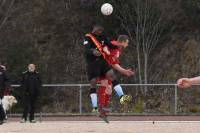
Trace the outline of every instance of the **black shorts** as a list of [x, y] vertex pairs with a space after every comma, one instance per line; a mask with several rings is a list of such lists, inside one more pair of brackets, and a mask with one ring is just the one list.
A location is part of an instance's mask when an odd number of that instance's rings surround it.
[[88, 77], [89, 81], [93, 79], [93, 78], [97, 78], [97, 77], [105, 75], [108, 71], [112, 69], [110, 65], [103, 59], [98, 59], [100, 60], [97, 60], [93, 62], [88, 63], [87, 69]]

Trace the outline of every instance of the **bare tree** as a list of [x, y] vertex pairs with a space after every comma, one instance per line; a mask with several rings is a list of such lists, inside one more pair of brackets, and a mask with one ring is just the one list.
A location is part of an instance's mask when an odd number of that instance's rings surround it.
[[[129, 3], [121, 2], [123, 1], [118, 1], [119, 9], [120, 7], [119, 14], [120, 12], [119, 18], [121, 22], [122, 26], [127, 32], [134, 43], [136, 47], [137, 55], [138, 71], [138, 75], [139, 83], [142, 83], [147, 84], [148, 82], [149, 65], [151, 65], [151, 62], [149, 62], [150, 56], [153, 49], [155, 48], [159, 41], [162, 32], [161, 23], [161, 13], [153, 0], [137, 0], [135, 1], [129, 1]], [[145, 87], [144, 93], [146, 94], [147, 90]]]
[[0, 3], [0, 12], [1, 16], [0, 21], [0, 29], [3, 27], [9, 16], [12, 9], [13, 3], [14, 5], [15, 0], [1, 0]]

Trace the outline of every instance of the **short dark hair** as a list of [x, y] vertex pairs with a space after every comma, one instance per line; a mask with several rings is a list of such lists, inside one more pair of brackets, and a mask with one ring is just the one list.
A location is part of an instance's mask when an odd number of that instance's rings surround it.
[[128, 35], [119, 35], [117, 41], [121, 42], [125, 42], [125, 41], [129, 40], [129, 39]]
[[98, 24], [94, 24], [93, 27], [93, 31], [94, 31], [102, 30], [103, 32], [104, 28], [102, 25]]

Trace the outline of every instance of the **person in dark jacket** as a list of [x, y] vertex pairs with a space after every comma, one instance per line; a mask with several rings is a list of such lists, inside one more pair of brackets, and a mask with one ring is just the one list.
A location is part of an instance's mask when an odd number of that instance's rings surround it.
[[29, 118], [29, 120], [31, 123], [35, 123], [37, 121], [34, 118], [35, 109], [36, 101], [38, 97], [40, 88], [42, 84], [41, 81], [40, 75], [39, 74], [36, 70], [36, 66], [33, 64], [29, 64], [28, 67], [28, 71], [23, 72], [22, 81], [21, 80], [21, 85], [23, 92], [23, 101], [24, 109], [22, 118], [21, 123], [25, 123], [27, 120], [28, 113], [30, 113]]
[[0, 65], [0, 125], [3, 124], [4, 121], [6, 117], [6, 115], [2, 105], [2, 99], [4, 95], [4, 92], [9, 83], [9, 81], [6, 73], [5, 66]]

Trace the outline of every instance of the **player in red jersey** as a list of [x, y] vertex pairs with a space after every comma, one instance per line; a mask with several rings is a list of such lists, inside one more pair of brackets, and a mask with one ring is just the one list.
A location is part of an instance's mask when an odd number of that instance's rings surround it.
[[[129, 42], [128, 37], [127, 35], [120, 35], [117, 40], [118, 41], [111, 41], [112, 44], [119, 47], [116, 49], [110, 49], [106, 46], [103, 47], [103, 51], [106, 55], [106, 60], [111, 66], [122, 74], [129, 77], [133, 75], [134, 75], [134, 71], [130, 69], [125, 69], [122, 67], [120, 65], [119, 57], [122, 51], [122, 49], [127, 47]], [[105, 116], [106, 116], [109, 111], [110, 113], [109, 104], [112, 93], [112, 81], [105, 78], [107, 77], [103, 76], [102, 76], [97, 79], [98, 84], [99, 82], [100, 84], [100, 86], [98, 90], [98, 94], [99, 108], [100, 115]], [[124, 96], [120, 98], [120, 103], [123, 104], [126, 102], [127, 102], [131, 101], [132, 97], [127, 95], [122, 95]]]

